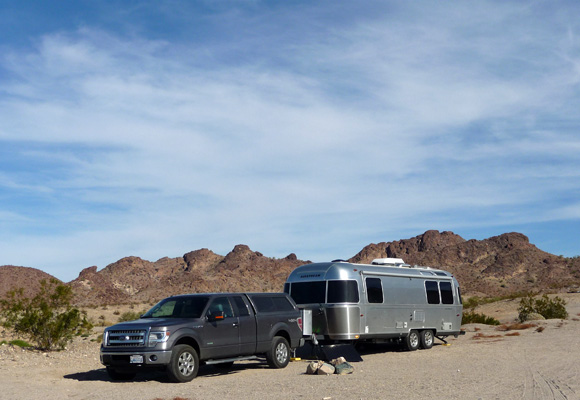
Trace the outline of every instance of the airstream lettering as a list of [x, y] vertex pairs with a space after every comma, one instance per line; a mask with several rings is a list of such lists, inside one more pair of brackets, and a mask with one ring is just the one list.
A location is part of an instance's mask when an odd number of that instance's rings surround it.
[[435, 336], [441, 339], [460, 334], [462, 304], [458, 282], [450, 273], [442, 270], [405, 264], [402, 259], [387, 258], [374, 260], [371, 264], [356, 264], [337, 260], [332, 262], [308, 264], [296, 268], [287, 279], [284, 289], [294, 300], [301, 309], [312, 310], [312, 331], [316, 339], [323, 342], [400, 340], [405, 342], [409, 350], [432, 347]]

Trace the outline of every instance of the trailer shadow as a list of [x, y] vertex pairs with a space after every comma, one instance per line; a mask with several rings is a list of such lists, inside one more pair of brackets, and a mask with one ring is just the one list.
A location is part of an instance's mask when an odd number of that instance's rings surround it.
[[[397, 352], [409, 352], [404, 344], [394, 343], [361, 343], [356, 346], [356, 350], [358, 351], [361, 356], [368, 355], [384, 353]], [[434, 347], [442, 346], [444, 343], [434, 343], [433, 346]], [[421, 349], [418, 351], [422, 351]]]
[[[359, 362], [364, 361], [363, 356], [385, 353], [402, 352], [408, 351], [404, 344], [395, 342], [386, 342], [384, 343], [366, 343], [323, 345], [315, 346], [311, 344], [306, 344], [303, 348], [297, 349], [296, 356], [306, 360], [323, 360], [328, 362], [339, 357], [343, 357], [349, 362]], [[434, 343], [432, 347], [440, 346], [444, 344]]]

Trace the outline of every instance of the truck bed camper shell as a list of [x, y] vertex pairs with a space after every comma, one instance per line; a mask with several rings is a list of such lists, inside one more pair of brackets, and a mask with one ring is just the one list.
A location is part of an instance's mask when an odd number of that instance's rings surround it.
[[290, 295], [300, 308], [312, 314], [312, 335], [317, 341], [334, 342], [405, 340], [410, 351], [419, 347], [428, 348], [432, 346], [434, 337], [458, 336], [461, 332], [462, 302], [458, 283], [451, 273], [443, 270], [406, 264], [399, 258], [375, 259], [371, 264], [358, 264], [337, 260], [300, 266], [290, 274], [283, 290]]

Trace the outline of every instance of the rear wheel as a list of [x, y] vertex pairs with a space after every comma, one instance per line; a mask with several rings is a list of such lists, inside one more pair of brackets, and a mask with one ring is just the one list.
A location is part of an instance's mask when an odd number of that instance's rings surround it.
[[181, 382], [188, 382], [195, 378], [197, 375], [199, 367], [199, 360], [197, 352], [190, 345], [176, 345], [173, 350], [170, 363], [167, 368], [167, 374], [171, 381], [180, 383]]
[[420, 334], [421, 347], [424, 349], [431, 349], [434, 343], [434, 338], [433, 331], [429, 330], [422, 330]]
[[288, 343], [286, 339], [277, 335], [273, 339], [270, 351], [266, 353], [266, 359], [269, 365], [274, 368], [283, 368], [287, 366], [290, 360], [290, 348]]
[[418, 349], [420, 345], [420, 340], [419, 333], [415, 330], [411, 330], [409, 334], [406, 339], [406, 344], [407, 348], [409, 351], [413, 351]]

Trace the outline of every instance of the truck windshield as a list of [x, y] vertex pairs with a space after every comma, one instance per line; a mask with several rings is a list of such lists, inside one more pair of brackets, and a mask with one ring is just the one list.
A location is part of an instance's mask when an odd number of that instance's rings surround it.
[[175, 297], [162, 300], [141, 317], [145, 318], [200, 318], [208, 302], [209, 297], [203, 296], [184, 296], [175, 298]]

